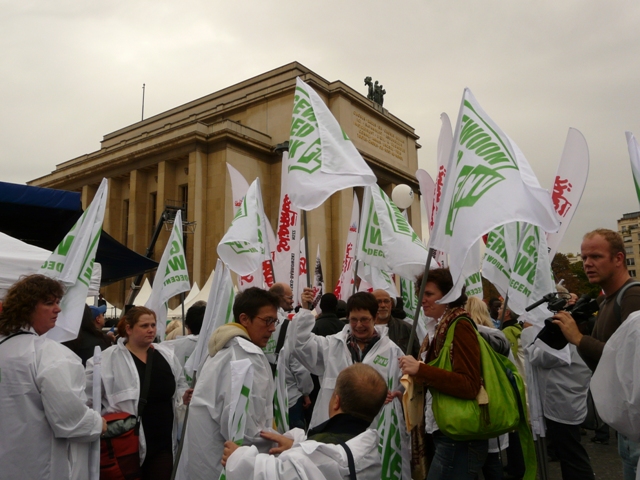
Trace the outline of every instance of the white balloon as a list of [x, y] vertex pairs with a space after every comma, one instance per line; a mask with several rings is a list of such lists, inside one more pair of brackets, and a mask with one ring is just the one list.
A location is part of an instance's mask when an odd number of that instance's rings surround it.
[[405, 209], [411, 206], [413, 202], [414, 198], [414, 193], [411, 188], [411, 187], [405, 184], [400, 184], [395, 187], [392, 191], [391, 198], [395, 205], [400, 209]]

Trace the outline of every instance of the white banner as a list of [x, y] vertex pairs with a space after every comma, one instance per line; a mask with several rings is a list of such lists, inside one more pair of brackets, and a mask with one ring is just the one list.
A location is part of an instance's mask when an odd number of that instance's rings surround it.
[[423, 272], [428, 256], [427, 250], [400, 211], [393, 203], [379, 186], [366, 187], [363, 202], [363, 224], [360, 229], [356, 258], [370, 265], [385, 271], [395, 273], [406, 278], [415, 278]]
[[285, 362], [288, 357], [284, 355], [278, 355], [277, 365], [274, 380], [275, 386], [273, 408], [273, 416], [276, 428], [277, 431], [282, 434], [289, 430], [289, 409], [287, 388], [286, 381], [286, 372], [287, 366]]
[[[381, 480], [411, 480], [410, 453], [410, 442], [404, 426], [404, 416], [400, 400], [394, 397], [393, 401], [384, 405], [378, 420], [377, 428], [380, 435], [380, 452], [382, 464]], [[397, 358], [393, 356], [390, 359], [389, 374], [396, 374], [398, 367]], [[390, 391], [393, 386], [393, 379], [388, 377], [387, 381]]]
[[[299, 292], [302, 292], [304, 288], [306, 288], [309, 286], [307, 276], [308, 264], [308, 260], [305, 246], [304, 237], [302, 237], [299, 248], [300, 248], [299, 275], [299, 279], [298, 283], [299, 287]], [[300, 304], [300, 297], [294, 298], [294, 302], [296, 305]]]
[[262, 267], [263, 261], [270, 260], [266, 224], [261, 195], [259, 178], [256, 179], [249, 188], [228, 230], [218, 245], [217, 250], [218, 255], [233, 271], [242, 276], [251, 274]]
[[144, 306], [156, 312], [157, 335], [163, 342], [166, 329], [168, 307], [167, 302], [174, 296], [191, 289], [184, 251], [181, 210], [177, 210], [171, 233], [157, 269], [153, 284], [152, 293]]
[[232, 281], [229, 270], [219, 258], [215, 270], [213, 283], [210, 289], [202, 325], [201, 329], [195, 349], [185, 364], [184, 370], [190, 377], [194, 377], [194, 372], [198, 372], [204, 363], [208, 356], [208, 342], [211, 336], [216, 329], [224, 324], [233, 322], [234, 320], [232, 308], [235, 298]]
[[47, 337], [59, 342], [63, 342], [77, 339], [93, 272], [95, 257], [100, 237], [107, 199], [108, 187], [108, 180], [103, 178], [91, 204], [40, 268], [39, 273], [58, 280], [64, 284], [66, 291], [60, 303], [61, 311], [58, 316], [55, 327], [46, 333]]
[[632, 174], [633, 174], [634, 184], [635, 190], [640, 204], [640, 147], [633, 133], [628, 131], [627, 130], [626, 136], [630, 158]]
[[358, 234], [359, 224], [359, 203], [356, 195], [354, 192], [353, 201], [353, 206], [346, 243], [341, 272], [338, 282], [334, 290], [334, 294], [338, 300], [346, 301], [354, 292], [354, 286], [355, 252]]
[[[249, 359], [242, 359], [230, 361], [231, 381], [231, 390], [230, 394], [231, 398], [229, 416], [228, 433], [233, 436], [229, 439], [241, 447], [243, 445], [249, 406], [250, 395], [253, 384], [254, 367]], [[224, 468], [219, 478], [221, 480], [226, 479], [226, 472]]]
[[413, 320], [418, 304], [418, 298], [416, 292], [416, 288], [415, 283], [411, 280], [400, 276], [400, 295], [403, 301], [403, 309], [406, 315], [408, 320]]
[[558, 233], [547, 233], [547, 243], [549, 247], [549, 258], [553, 259], [581, 199], [587, 181], [589, 169], [589, 151], [586, 141], [581, 133], [577, 129], [569, 128], [562, 156], [555, 176], [552, 197], [553, 204], [561, 224]]
[[301, 221], [301, 213], [299, 209], [292, 205], [290, 196], [288, 183], [290, 178], [287, 174], [287, 163], [288, 155], [284, 151], [282, 162], [282, 174], [280, 204], [278, 220], [277, 235], [275, 250], [273, 251], [274, 257], [274, 270], [276, 281], [289, 285], [295, 298], [299, 298], [298, 289], [298, 271], [300, 246], [299, 248], [301, 231], [300, 227]]
[[299, 78], [297, 77], [290, 135], [288, 157], [282, 159], [286, 162], [290, 197], [293, 205], [303, 210], [311, 210], [321, 205], [329, 196], [338, 191], [349, 187], [373, 185], [377, 179], [371, 170], [325, 104], [315, 91]]
[[399, 296], [398, 293], [393, 275], [388, 272], [379, 269], [364, 262], [360, 264], [357, 276], [363, 280], [375, 290], [385, 290], [391, 297], [395, 298]]
[[464, 265], [462, 276], [464, 278], [465, 292], [468, 297], [474, 296], [480, 299], [483, 299], [483, 293], [482, 276], [480, 272], [482, 262], [480, 249], [481, 247], [482, 239], [479, 239], [476, 243], [470, 250]]
[[312, 288], [314, 297], [311, 309], [316, 309], [319, 314], [320, 312], [319, 304], [321, 298], [324, 293], [324, 282], [322, 268], [321, 264], [320, 249], [318, 244], [315, 266], [314, 271], [314, 283]]
[[449, 253], [450, 267], [455, 286], [440, 302], [446, 303], [458, 297], [464, 281], [462, 277], [463, 266], [469, 251], [481, 236], [502, 224], [513, 221], [521, 221], [540, 226], [546, 232], [558, 231], [559, 223], [548, 191], [541, 188], [531, 168], [520, 150], [483, 111], [469, 89], [465, 89], [454, 136], [454, 144], [447, 169], [441, 202], [430, 240], [430, 247]]

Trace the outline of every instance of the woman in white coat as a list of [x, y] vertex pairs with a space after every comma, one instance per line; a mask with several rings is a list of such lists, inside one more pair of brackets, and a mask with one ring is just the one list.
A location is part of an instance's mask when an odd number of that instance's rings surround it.
[[[134, 307], [125, 314], [118, 324], [118, 333], [120, 337], [117, 344], [102, 352], [102, 413], [126, 412], [137, 417], [138, 406], [148, 355], [153, 355], [150, 385], [146, 406], [142, 415], [139, 441], [140, 445], [139, 453], [143, 479], [170, 479], [173, 463], [173, 456], [177, 447], [177, 421], [175, 410], [181, 403], [188, 404], [191, 397], [192, 389], [188, 389], [180, 363], [170, 348], [165, 347], [161, 344], [152, 345], [156, 335], [156, 317], [153, 311], [144, 307]], [[87, 385], [93, 385], [93, 359], [89, 359], [86, 371]]]
[[[328, 420], [328, 409], [330, 400], [334, 390], [337, 377], [342, 370], [355, 363], [359, 362], [370, 365], [386, 379], [391, 379], [390, 391], [386, 401], [391, 401], [395, 396], [400, 397], [400, 370], [390, 371], [392, 364], [398, 365], [390, 360], [404, 355], [401, 349], [385, 335], [381, 336], [375, 328], [375, 322], [378, 306], [376, 298], [368, 292], [358, 292], [349, 298], [347, 305], [347, 318], [349, 323], [340, 333], [324, 337], [315, 335], [311, 332], [315, 324], [315, 318], [310, 311], [303, 309], [293, 318], [287, 340], [290, 344], [292, 354], [312, 373], [320, 378], [321, 388], [317, 398], [309, 428], [313, 428]], [[309, 289], [305, 289], [302, 302], [306, 301], [305, 295]], [[377, 422], [373, 421], [372, 427], [377, 428]]]
[[60, 310], [59, 303], [64, 291], [60, 282], [41, 275], [33, 275], [22, 279], [11, 287], [3, 301], [0, 316], [0, 442], [0, 479], [69, 479], [71, 475], [70, 441], [95, 441], [107, 427], [99, 413], [87, 408], [84, 388], [84, 370], [78, 356], [66, 347], [43, 336], [49, 330], [54, 327]]

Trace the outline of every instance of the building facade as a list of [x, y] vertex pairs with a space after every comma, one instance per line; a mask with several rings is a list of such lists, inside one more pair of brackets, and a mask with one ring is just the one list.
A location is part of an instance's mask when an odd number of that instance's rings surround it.
[[635, 212], [624, 214], [622, 218], [618, 220], [618, 232], [622, 235], [625, 247], [627, 268], [630, 276], [632, 277], [636, 277], [637, 268], [640, 266], [640, 212]]
[[[203, 286], [217, 260], [216, 247], [231, 223], [233, 212], [230, 181], [227, 174], [226, 162], [241, 172], [249, 183], [260, 176], [266, 215], [277, 230], [277, 223], [281, 173], [281, 154], [274, 148], [289, 139], [296, 76], [316, 90], [376, 175], [380, 186], [389, 194], [396, 184], [408, 184], [418, 193], [416, 180], [418, 139], [414, 129], [365, 96], [340, 81], [330, 82], [298, 63], [294, 62], [105, 135], [99, 150], [59, 164], [51, 174], [32, 180], [30, 185], [78, 191], [82, 193], [83, 208], [90, 203], [102, 178], [109, 179], [108, 203], [103, 228], [115, 238], [143, 255], [150, 243], [155, 226], [167, 205], [183, 206], [186, 219], [194, 225], [194, 231], [186, 236], [186, 255], [191, 280]], [[308, 213], [309, 249], [313, 253], [319, 244], [327, 289], [331, 291], [339, 276], [353, 201], [353, 189], [347, 189], [333, 195], [325, 204]], [[106, 287], [104, 294], [112, 304], [123, 306], [131, 280]], [[420, 235], [421, 229], [419, 200], [418, 195], [408, 211], [410, 223]], [[152, 257], [160, 259], [169, 235], [165, 230], [158, 239]]]

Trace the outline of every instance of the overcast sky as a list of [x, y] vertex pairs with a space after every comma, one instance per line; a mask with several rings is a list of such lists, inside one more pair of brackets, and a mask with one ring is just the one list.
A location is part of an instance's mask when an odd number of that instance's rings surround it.
[[366, 95], [363, 79], [368, 74], [386, 87], [385, 108], [412, 126], [420, 137], [419, 164], [435, 177], [435, 155], [441, 112], [447, 112], [454, 124], [464, 86], [470, 88], [488, 115], [520, 146], [545, 189], [551, 186], [569, 126], [581, 130], [589, 145], [591, 161], [589, 179], [579, 208], [559, 250], [563, 252], [578, 252], [582, 233], [597, 227], [617, 228], [616, 220], [624, 213], [640, 210], [633, 186], [624, 132], [629, 130], [640, 136], [640, 3], [631, 1], [556, 0], [435, 0], [355, 1], [325, 0], [321, 2], [184, 0], [179, 2], [135, 0], [0, 0], [0, 180], [21, 183], [50, 173], [58, 163], [98, 150], [103, 135], [140, 120], [142, 84], [146, 83], [145, 118], [296, 60], [330, 81], [340, 80]]

